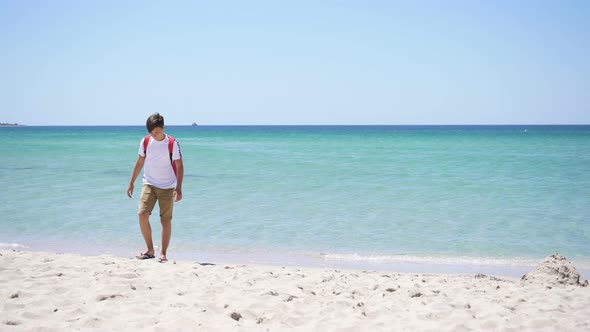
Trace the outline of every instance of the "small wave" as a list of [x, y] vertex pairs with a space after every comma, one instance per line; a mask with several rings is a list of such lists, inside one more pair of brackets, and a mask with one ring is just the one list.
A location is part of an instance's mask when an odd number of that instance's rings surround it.
[[30, 248], [28, 246], [16, 243], [0, 243], [0, 248]]
[[380, 263], [396, 263], [425, 264], [448, 265], [478, 265], [501, 266], [519, 266], [523, 267], [530, 266], [536, 266], [540, 261], [530, 259], [514, 258], [508, 259], [488, 257], [464, 257], [424, 256], [394, 255], [389, 256], [383, 255], [370, 255], [348, 254], [321, 254], [323, 260]]
[[0, 166], [0, 169], [5, 170], [15, 171], [28, 170], [34, 170], [35, 168], [36, 167], [28, 166], [15, 166], [9, 165], [7, 166]]

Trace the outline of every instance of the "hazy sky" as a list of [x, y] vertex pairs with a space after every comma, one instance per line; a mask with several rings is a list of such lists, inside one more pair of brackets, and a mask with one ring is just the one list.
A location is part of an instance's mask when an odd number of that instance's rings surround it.
[[15, 122], [32, 125], [142, 125], [152, 112], [161, 112], [169, 124], [296, 124], [590, 124], [590, 1], [495, 0], [479, 1], [279, 1], [66, 1], [0, 0], [0, 122]]

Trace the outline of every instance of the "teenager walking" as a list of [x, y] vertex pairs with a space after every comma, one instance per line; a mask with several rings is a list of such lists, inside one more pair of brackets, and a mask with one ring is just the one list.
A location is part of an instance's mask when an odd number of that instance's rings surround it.
[[142, 139], [139, 148], [139, 155], [134, 167], [127, 191], [127, 195], [131, 198], [134, 190], [134, 182], [143, 168], [143, 183], [138, 212], [140, 229], [148, 249], [135, 257], [139, 259], [148, 259], [155, 258], [155, 252], [152, 237], [152, 232], [149, 218], [157, 201], [159, 206], [162, 229], [162, 239], [159, 262], [167, 262], [167, 249], [169, 245], [171, 236], [171, 225], [174, 203], [182, 200], [182, 186], [184, 171], [181, 152], [179, 143], [172, 137], [164, 133], [164, 119], [158, 112], [147, 118], [146, 127], [149, 134]]

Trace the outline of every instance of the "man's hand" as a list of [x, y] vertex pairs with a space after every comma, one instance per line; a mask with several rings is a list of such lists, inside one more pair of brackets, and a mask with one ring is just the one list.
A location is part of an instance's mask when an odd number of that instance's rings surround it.
[[133, 172], [131, 176], [127, 192], [128, 197], [131, 198], [133, 194], [135, 181], [140, 172], [143, 167], [145, 160], [145, 156], [144, 156], [139, 155], [134, 167]]
[[182, 198], [182, 190], [180, 189], [176, 189], [174, 192], [174, 194], [175, 202], [179, 202]]

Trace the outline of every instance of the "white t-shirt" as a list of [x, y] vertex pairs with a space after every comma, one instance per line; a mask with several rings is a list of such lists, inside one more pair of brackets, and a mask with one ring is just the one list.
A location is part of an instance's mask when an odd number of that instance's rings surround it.
[[[150, 136], [148, 145], [146, 151], [148, 152], [144, 154], [143, 138], [140, 143], [139, 152], [139, 156], [146, 156], [144, 164], [143, 183], [148, 184], [161, 189], [171, 189], [176, 187], [177, 180], [173, 170], [168, 148], [169, 140], [168, 134], [162, 141], [158, 141]], [[173, 161], [177, 160], [182, 158], [180, 147], [177, 140], [175, 140], [173, 146], [173, 153], [172, 157]]]

